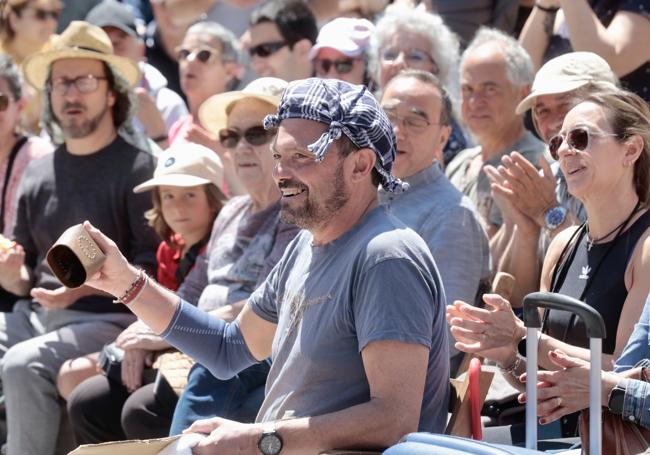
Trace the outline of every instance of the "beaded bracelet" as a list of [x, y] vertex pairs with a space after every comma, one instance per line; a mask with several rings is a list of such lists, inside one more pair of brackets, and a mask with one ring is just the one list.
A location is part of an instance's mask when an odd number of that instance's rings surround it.
[[113, 299], [113, 303], [119, 303], [127, 305], [139, 297], [143, 290], [146, 284], [148, 279], [147, 275], [143, 269], [139, 269], [138, 276], [131, 285], [125, 292], [122, 296], [114, 300]]

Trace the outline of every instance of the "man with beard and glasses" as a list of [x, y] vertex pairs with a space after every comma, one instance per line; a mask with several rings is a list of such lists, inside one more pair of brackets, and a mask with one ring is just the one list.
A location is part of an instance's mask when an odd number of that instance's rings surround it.
[[282, 192], [280, 217], [303, 228], [264, 282], [255, 290], [234, 322], [229, 323], [200, 310], [148, 279], [122, 256], [117, 245], [89, 223], [84, 224], [107, 257], [100, 273], [87, 283], [112, 295], [123, 296], [121, 301], [167, 341], [202, 363], [218, 378], [228, 378], [269, 355], [273, 361], [267, 381], [265, 399], [254, 424], [243, 424], [221, 418], [196, 421], [188, 431], [206, 434], [192, 453], [238, 453], [245, 454], [316, 453], [333, 448], [352, 447], [382, 448], [396, 443], [404, 434], [418, 430], [443, 432], [447, 417], [449, 364], [444, 308], [445, 297], [437, 269], [426, 243], [378, 204], [377, 186], [381, 184], [385, 191], [404, 191], [407, 186], [390, 174], [397, 147], [391, 124], [368, 88], [339, 81], [312, 78], [291, 83], [284, 93], [276, 114], [265, 118], [265, 128], [279, 128], [271, 147], [275, 163], [274, 178]]
[[36, 88], [45, 91], [43, 120], [52, 137], [64, 139], [55, 152], [30, 163], [21, 186], [14, 234], [20, 254], [14, 255], [12, 260], [0, 263], [0, 285], [25, 299], [17, 301], [13, 312], [0, 314], [0, 351], [2, 371], [2, 386], [6, 402], [9, 454], [50, 454], [55, 453], [61, 410], [56, 388], [57, 372], [65, 360], [98, 351], [135, 320], [123, 306], [113, 304], [110, 297], [87, 286], [71, 289], [63, 287], [50, 270], [45, 259], [47, 251], [67, 227], [89, 219], [110, 233], [131, 260], [152, 273], [155, 269], [157, 237], [147, 225], [143, 213], [152, 206], [148, 195], [132, 193], [132, 187], [152, 177], [154, 166], [154, 157], [128, 144], [116, 131], [132, 119], [131, 87], [139, 78], [136, 63], [113, 54], [110, 40], [102, 29], [83, 22], [73, 22], [48, 50], [31, 56], [24, 64], [26, 80]]

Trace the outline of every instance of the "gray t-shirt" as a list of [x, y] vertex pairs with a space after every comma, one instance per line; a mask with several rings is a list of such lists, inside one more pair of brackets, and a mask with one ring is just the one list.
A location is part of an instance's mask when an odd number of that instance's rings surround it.
[[[453, 185], [470, 198], [475, 205], [484, 222], [499, 226], [503, 223], [502, 214], [491, 196], [491, 185], [486, 173], [481, 169], [477, 176], [471, 179], [467, 178], [467, 173], [471, 163], [481, 152], [481, 146], [467, 149], [461, 152], [451, 161], [446, 169], [446, 174]], [[483, 164], [498, 166], [504, 154], [517, 151], [537, 167], [539, 159], [543, 154], [546, 146], [526, 129], [524, 134], [513, 144], [496, 154]]]
[[232, 199], [223, 207], [214, 223], [209, 243], [204, 253], [198, 257], [195, 265], [178, 291], [180, 297], [206, 311], [246, 299], [265, 278], [281, 257], [286, 247], [299, 231], [296, 226], [283, 223], [279, 216], [279, 201], [260, 211], [252, 214], [253, 202], [249, 196], [240, 196]]
[[267, 381], [265, 399], [258, 415], [257, 421], [279, 420], [290, 410], [296, 417], [320, 415], [337, 411], [369, 401], [369, 387], [360, 352], [372, 341], [395, 340], [428, 346], [430, 353], [419, 430], [442, 432], [446, 423], [449, 392], [449, 365], [444, 293], [437, 270], [427, 246], [419, 236], [379, 206], [373, 210], [348, 232], [327, 245], [313, 246], [310, 232], [301, 231], [267, 279], [252, 295], [249, 301], [254, 312], [264, 319], [277, 325], [272, 351], [273, 364]]

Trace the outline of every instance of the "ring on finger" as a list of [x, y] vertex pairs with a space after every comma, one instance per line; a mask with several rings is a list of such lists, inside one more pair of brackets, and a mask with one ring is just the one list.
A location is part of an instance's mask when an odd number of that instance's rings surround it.
[[562, 406], [562, 399], [561, 397], [557, 397], [557, 406], [558, 408]]

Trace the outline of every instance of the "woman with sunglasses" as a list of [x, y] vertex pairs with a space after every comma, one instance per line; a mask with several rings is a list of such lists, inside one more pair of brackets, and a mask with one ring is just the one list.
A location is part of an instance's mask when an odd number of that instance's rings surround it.
[[[18, 191], [24, 172], [31, 161], [53, 151], [53, 147], [51, 143], [37, 137], [29, 137], [22, 133], [19, 124], [22, 112], [26, 105], [26, 101], [23, 95], [23, 88], [22, 79], [16, 66], [8, 55], [0, 55], [0, 193], [0, 235], [11, 239], [18, 201]], [[23, 252], [21, 247], [7, 244], [8, 248], [0, 246], [0, 263], [9, 260], [13, 257], [22, 261]], [[10, 310], [17, 297], [0, 288], [0, 311]]]
[[[20, 66], [25, 58], [49, 45], [54, 37], [62, 7], [60, 0], [7, 0], [0, 3], [0, 53], [5, 53], [9, 55], [17, 66]], [[41, 106], [41, 95], [32, 87], [25, 83], [24, 89], [27, 102], [23, 109], [21, 116], [21, 124], [23, 129], [37, 135], [40, 131], [39, 121]]]
[[[370, 42], [369, 59], [369, 69], [381, 91], [396, 74], [405, 69], [416, 69], [425, 71], [436, 75], [450, 95], [456, 111], [459, 98], [459, 81], [458, 70], [460, 45], [457, 37], [447, 26], [439, 15], [399, 5], [391, 5], [378, 23]], [[457, 120], [453, 118], [451, 122], [452, 131], [443, 151], [445, 165], [449, 163], [458, 152], [468, 147], [468, 142]]]
[[[603, 366], [610, 371], [615, 359], [621, 354], [641, 313], [650, 289], [650, 211], [650, 108], [640, 97], [627, 91], [609, 90], [589, 94], [567, 113], [561, 131], [549, 141], [549, 152], [557, 160], [566, 178], [569, 192], [583, 203], [587, 213], [587, 222], [558, 233], [552, 241], [543, 264], [540, 290], [565, 294], [583, 301], [599, 311], [605, 320], [607, 337], [603, 340]], [[513, 378], [518, 378], [525, 370], [525, 331], [522, 321], [515, 317], [508, 302], [497, 295], [484, 296], [487, 308], [478, 309], [459, 301], [448, 307], [447, 317], [458, 349], [479, 354], [495, 361]], [[562, 369], [555, 351], [559, 349], [570, 356], [589, 361], [588, 340], [583, 322], [565, 312], [552, 310], [543, 313], [543, 328], [539, 343], [539, 367], [550, 370]], [[563, 436], [571, 436], [575, 428], [575, 417], [562, 419]], [[554, 409], [565, 407], [571, 398], [567, 396], [554, 400]]]
[[7, 0], [2, 6], [0, 13], [0, 52], [9, 54], [18, 66], [26, 57], [42, 49], [52, 38], [56, 31], [62, 7], [60, 0]]
[[366, 19], [359, 19], [343, 17], [333, 20], [322, 27], [320, 31], [315, 45], [311, 48], [309, 56], [314, 66], [314, 72], [317, 77], [326, 79], [330, 78], [342, 80], [358, 85], [362, 84], [369, 85], [367, 70], [367, 52], [371, 36], [374, 32], [374, 25]]
[[216, 135], [206, 130], [198, 118], [198, 111], [203, 102], [213, 95], [232, 90], [238, 83], [238, 74], [241, 68], [238, 62], [240, 57], [238, 41], [234, 34], [216, 22], [204, 21], [192, 25], [187, 31], [180, 46], [176, 49], [179, 66], [181, 88], [186, 97], [190, 113], [173, 124], [170, 128], [168, 136], [169, 146], [177, 141], [194, 142], [209, 148], [218, 153], [224, 166], [228, 192], [232, 194], [242, 194], [241, 186], [233, 177], [233, 170], [231, 161], [227, 153], [220, 145]]

